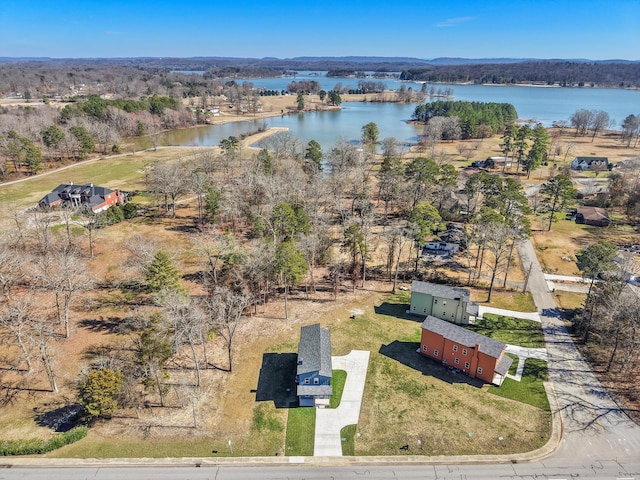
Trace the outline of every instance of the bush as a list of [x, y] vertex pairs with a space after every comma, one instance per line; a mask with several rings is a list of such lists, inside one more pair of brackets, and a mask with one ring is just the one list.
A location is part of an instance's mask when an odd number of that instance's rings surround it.
[[77, 426], [66, 432], [58, 434], [53, 437], [49, 440], [32, 439], [18, 440], [8, 440], [0, 441], [0, 456], [27, 455], [43, 454], [54, 450], [78, 441], [86, 437], [89, 429], [85, 426]]
[[122, 222], [125, 218], [123, 211], [118, 205], [113, 205], [101, 214], [105, 224], [110, 225], [116, 224]]
[[133, 218], [137, 216], [139, 206], [135, 203], [127, 203], [122, 207], [122, 211], [124, 215], [124, 219], [129, 219]]

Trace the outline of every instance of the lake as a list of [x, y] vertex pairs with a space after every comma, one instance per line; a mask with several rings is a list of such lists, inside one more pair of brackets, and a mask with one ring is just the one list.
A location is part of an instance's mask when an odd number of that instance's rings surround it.
[[[416, 104], [371, 103], [367, 102], [350, 102], [342, 104], [342, 111], [309, 112], [253, 121], [237, 122], [232, 124], [204, 126], [192, 129], [168, 132], [159, 140], [162, 145], [218, 145], [221, 139], [257, 130], [260, 126], [273, 127], [286, 127], [294, 135], [306, 142], [314, 138], [325, 148], [330, 147], [340, 137], [353, 142], [360, 138], [361, 126], [374, 121], [378, 126], [381, 138], [394, 137], [403, 142], [415, 143], [421, 128], [406, 123], [415, 109]], [[436, 84], [436, 88], [453, 88], [453, 100], [512, 103], [521, 119], [532, 120], [549, 127], [555, 121], [567, 121], [572, 114], [579, 109], [600, 110], [606, 111], [614, 122], [612, 128], [619, 128], [624, 118], [630, 114], [640, 114], [640, 91], [617, 89], [508, 86], [474, 85], [452, 85]], [[303, 72], [298, 76], [260, 79], [235, 79], [237, 83], [250, 82], [257, 88], [263, 87], [274, 90], [284, 90], [292, 80], [317, 80], [323, 89], [330, 90], [338, 83], [347, 88], [357, 88], [358, 78], [329, 78], [314, 72]], [[419, 90], [420, 84], [389, 79], [367, 79], [384, 82], [388, 89], [396, 89], [403, 85]]]

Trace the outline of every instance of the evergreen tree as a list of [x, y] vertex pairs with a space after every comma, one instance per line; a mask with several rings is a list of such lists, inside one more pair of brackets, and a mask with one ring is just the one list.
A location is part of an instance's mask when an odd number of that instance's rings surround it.
[[543, 196], [542, 203], [546, 208], [549, 217], [548, 230], [550, 232], [554, 217], [556, 212], [566, 207], [572, 199], [576, 196], [577, 192], [573, 185], [571, 180], [567, 175], [559, 174], [543, 184], [540, 189], [540, 194]]
[[118, 396], [122, 387], [123, 379], [123, 372], [106, 368], [104, 369], [93, 369], [89, 371], [87, 378], [78, 388], [79, 399], [90, 417], [97, 417], [110, 414], [119, 408]]
[[213, 224], [216, 220], [216, 218], [220, 208], [220, 202], [221, 194], [219, 190], [212, 184], [208, 189], [206, 193], [205, 202], [205, 209], [206, 213], [207, 221]]
[[319, 143], [315, 139], [308, 142], [304, 157], [305, 161], [303, 167], [306, 174], [312, 175], [322, 171], [322, 161], [323, 155], [321, 147]]
[[171, 290], [183, 290], [180, 281], [180, 273], [173, 265], [168, 254], [162, 251], [158, 251], [155, 255], [147, 270], [146, 277], [148, 288], [150, 292], [159, 292], [166, 289]]
[[83, 156], [93, 152], [95, 148], [95, 143], [93, 139], [89, 133], [84, 127], [80, 126], [72, 126], [69, 131], [72, 135], [77, 139], [80, 145], [80, 149]]

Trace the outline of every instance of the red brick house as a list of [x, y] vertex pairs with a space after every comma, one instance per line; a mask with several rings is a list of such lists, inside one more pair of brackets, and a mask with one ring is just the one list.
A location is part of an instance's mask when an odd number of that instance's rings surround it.
[[432, 316], [427, 316], [422, 325], [422, 333], [420, 345], [420, 353], [445, 365], [452, 366], [473, 378], [478, 378], [486, 382], [501, 385], [513, 360], [505, 354], [506, 344], [463, 328], [449, 322], [441, 320]]
[[74, 208], [78, 208], [83, 205], [87, 205], [96, 213], [103, 211], [114, 205], [121, 205], [125, 203], [124, 196], [120, 190], [112, 190], [106, 187], [96, 186], [92, 184], [82, 185], [75, 185], [71, 183], [60, 185], [40, 200], [39, 206], [43, 208], [54, 208], [68, 205]]

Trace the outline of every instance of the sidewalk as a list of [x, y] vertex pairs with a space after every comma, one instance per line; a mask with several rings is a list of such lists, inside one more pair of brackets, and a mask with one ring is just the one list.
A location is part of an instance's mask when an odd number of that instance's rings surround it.
[[568, 282], [585, 283], [589, 283], [590, 280], [579, 276], [570, 276], [550, 274], [545, 273], [544, 276], [545, 280], [551, 281]]
[[507, 344], [505, 351], [518, 356], [519, 360], [515, 375], [507, 374], [507, 377], [519, 382], [522, 378], [524, 366], [526, 359], [531, 358], [547, 361], [548, 357], [546, 348], [528, 348]]
[[314, 456], [342, 456], [342, 445], [340, 432], [343, 427], [358, 423], [359, 415], [366, 378], [370, 353], [369, 351], [353, 350], [347, 356], [332, 357], [332, 366], [334, 370], [345, 370], [347, 374], [346, 380], [340, 404], [336, 409], [320, 408], [316, 409], [316, 421], [314, 447]]
[[494, 314], [504, 316], [541, 322], [540, 316], [538, 312], [522, 312], [509, 310], [490, 307], [482, 305], [479, 305], [479, 316], [482, 317], [486, 313]]

